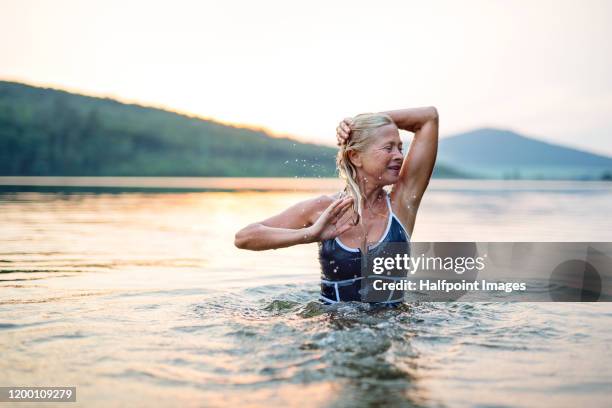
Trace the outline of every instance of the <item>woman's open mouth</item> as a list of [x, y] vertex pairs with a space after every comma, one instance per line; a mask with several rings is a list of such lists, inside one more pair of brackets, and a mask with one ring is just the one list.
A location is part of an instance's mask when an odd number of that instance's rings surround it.
[[401, 168], [401, 165], [397, 164], [399, 165], [392, 165], [387, 167], [389, 171], [390, 170], [396, 172], [400, 173], [399, 172]]

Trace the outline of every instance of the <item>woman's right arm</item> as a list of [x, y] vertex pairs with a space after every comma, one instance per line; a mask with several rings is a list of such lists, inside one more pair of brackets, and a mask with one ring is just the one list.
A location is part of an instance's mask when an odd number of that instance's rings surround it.
[[235, 246], [241, 249], [256, 250], [264, 250], [282, 248], [295, 245], [315, 242], [342, 234], [351, 227], [344, 216], [352, 203], [351, 198], [338, 199], [332, 202], [329, 197], [321, 196], [321, 197], [301, 202], [276, 215], [261, 222], [250, 224], [235, 234]]

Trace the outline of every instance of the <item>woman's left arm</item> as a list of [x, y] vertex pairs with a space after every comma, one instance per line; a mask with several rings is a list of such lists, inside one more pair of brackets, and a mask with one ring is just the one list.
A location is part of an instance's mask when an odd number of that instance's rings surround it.
[[394, 189], [394, 195], [415, 214], [430, 180], [436, 160], [438, 144], [439, 122], [438, 113], [436, 107], [422, 107], [384, 112], [389, 115], [400, 129], [406, 130], [414, 133], [414, 137], [407, 155], [400, 171], [400, 178]]

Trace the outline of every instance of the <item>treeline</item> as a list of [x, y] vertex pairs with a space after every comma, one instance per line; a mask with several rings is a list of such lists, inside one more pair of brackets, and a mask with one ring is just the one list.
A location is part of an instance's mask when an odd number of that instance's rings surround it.
[[[122, 103], [111, 99], [89, 97], [56, 90], [34, 87], [23, 84], [0, 81], [0, 175], [57, 176], [183, 176], [334, 177], [336, 148], [297, 142], [289, 139], [272, 138], [263, 132], [224, 125], [163, 110]], [[436, 176], [453, 176], [453, 172], [438, 167]]]

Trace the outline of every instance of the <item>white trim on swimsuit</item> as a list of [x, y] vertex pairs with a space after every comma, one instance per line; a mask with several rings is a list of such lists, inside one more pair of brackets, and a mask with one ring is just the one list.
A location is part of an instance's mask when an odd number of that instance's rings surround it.
[[[388, 221], [386, 229], [379, 241], [375, 244], [369, 247], [369, 249], [373, 249], [382, 243], [387, 236], [391, 227], [392, 223], [392, 219], [395, 218], [404, 232], [409, 242], [410, 236], [402, 223], [392, 210], [389, 194], [386, 194], [386, 200], [390, 215]], [[335, 237], [336, 243], [342, 248], [350, 252], [359, 252], [361, 249], [347, 246], [341, 242], [339, 237]]]

